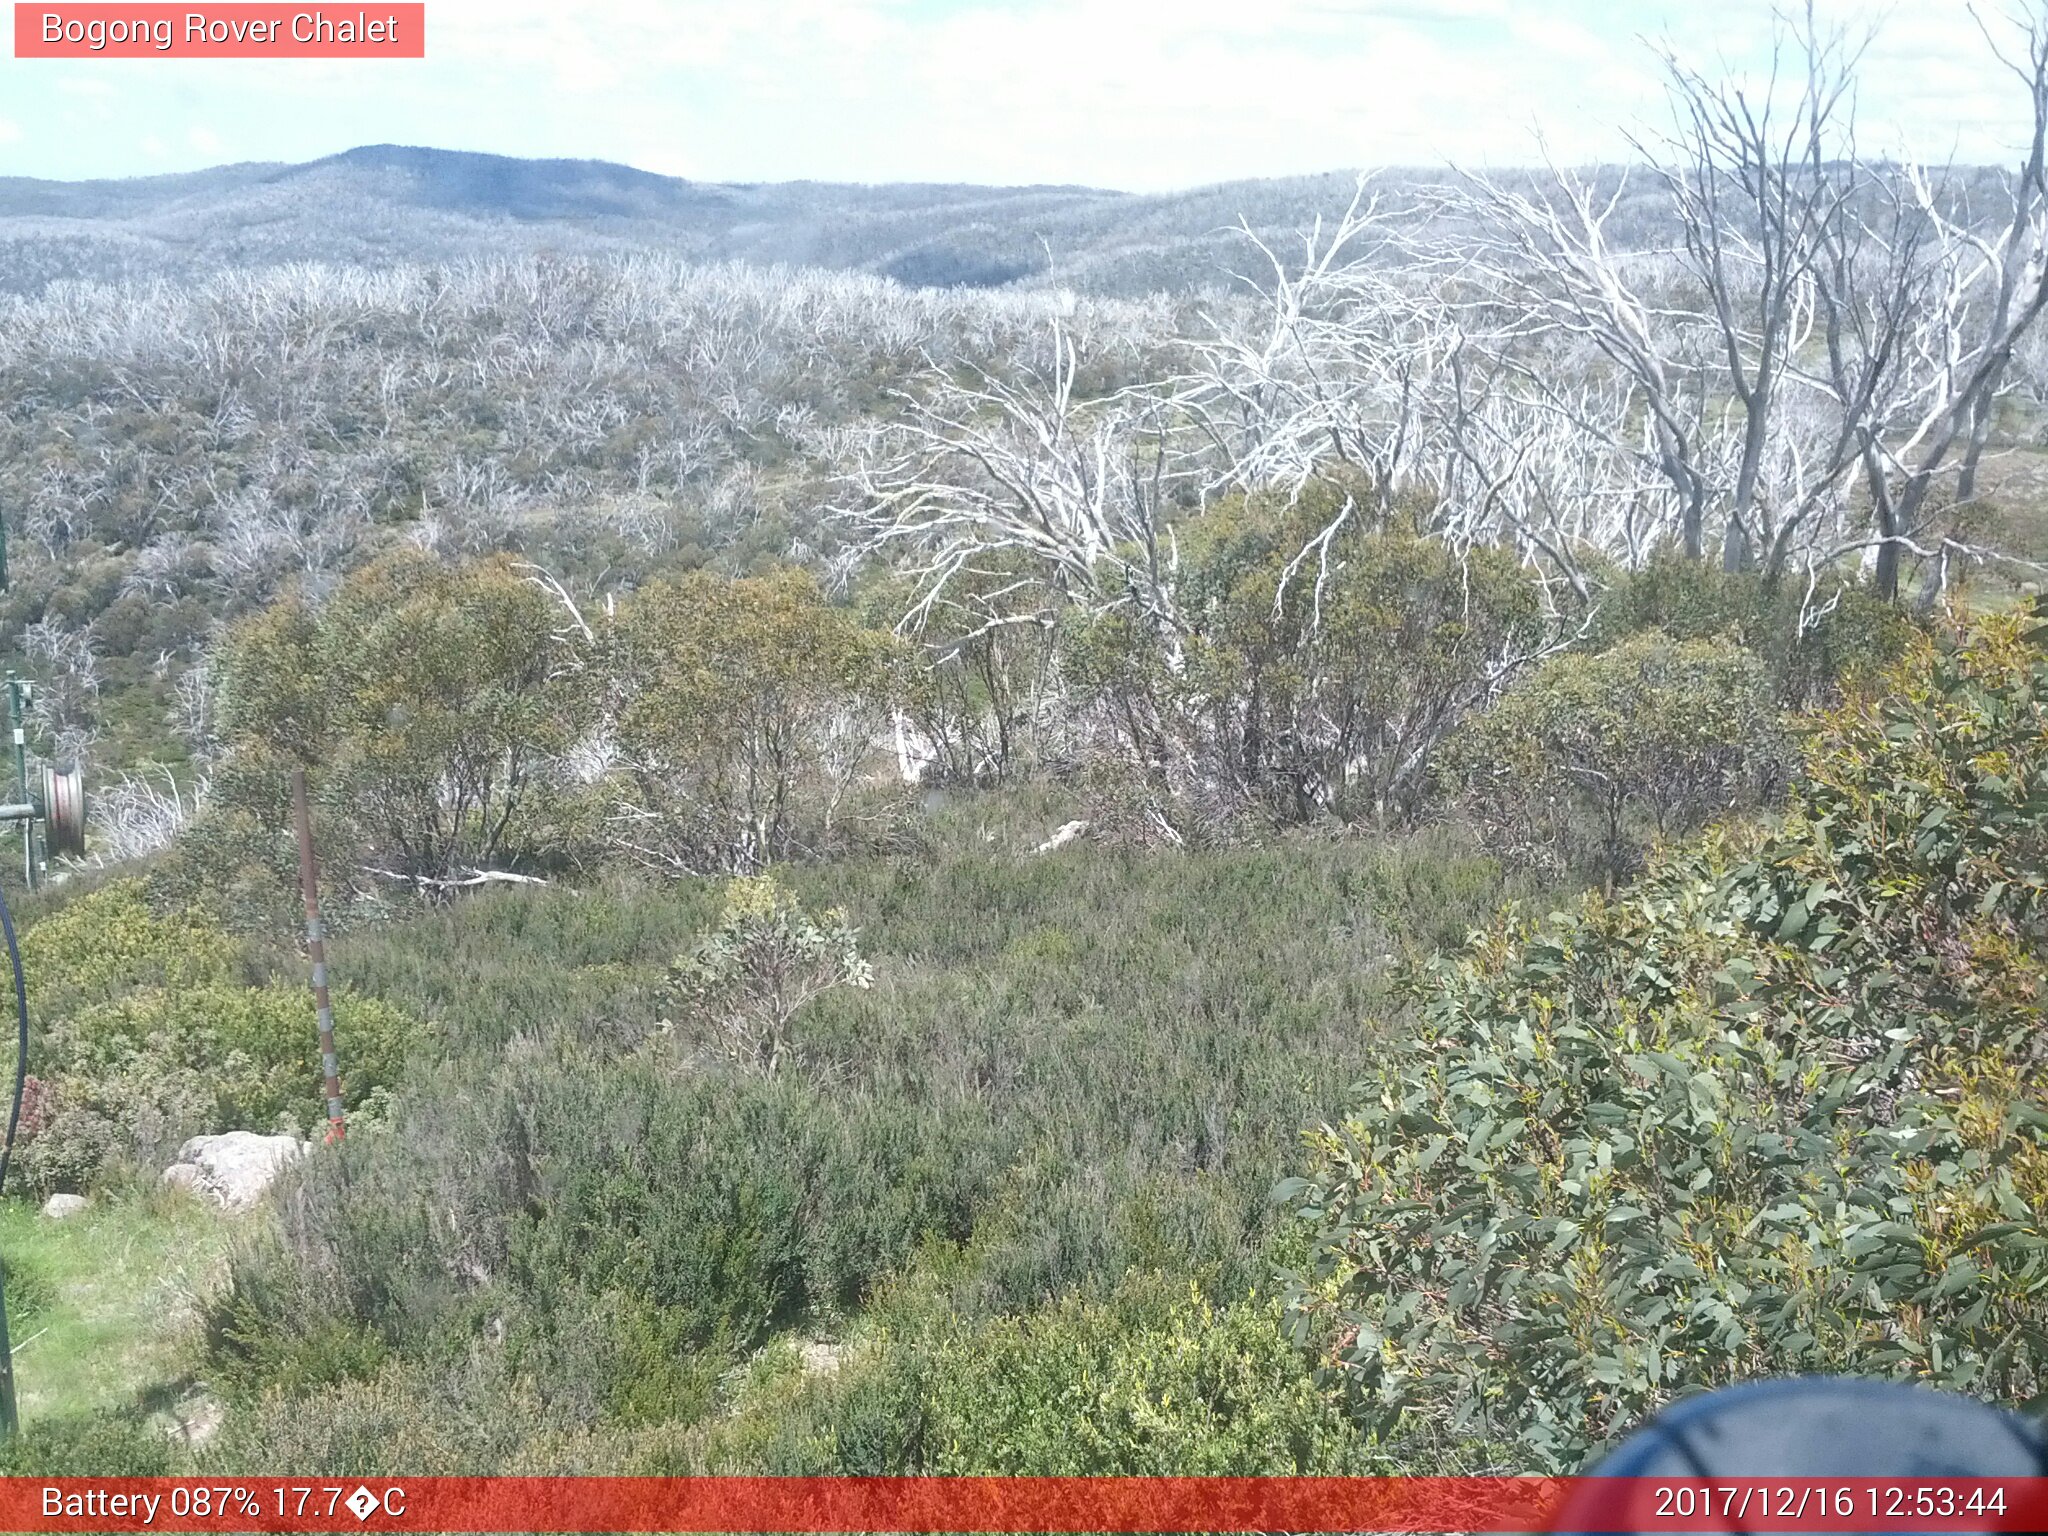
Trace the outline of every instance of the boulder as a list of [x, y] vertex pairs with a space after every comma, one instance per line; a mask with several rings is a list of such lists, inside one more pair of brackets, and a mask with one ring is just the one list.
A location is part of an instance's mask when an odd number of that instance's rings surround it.
[[85, 1210], [89, 1203], [86, 1197], [73, 1193], [58, 1193], [50, 1196], [40, 1210], [44, 1216], [54, 1220], [62, 1220]]
[[162, 1174], [162, 1182], [167, 1186], [195, 1193], [199, 1191], [201, 1171], [197, 1164], [180, 1162], [167, 1167]]
[[283, 1168], [309, 1150], [310, 1144], [288, 1135], [268, 1136], [246, 1131], [231, 1131], [224, 1134], [194, 1137], [181, 1146], [177, 1161], [163, 1172], [163, 1182], [208, 1197], [227, 1210], [245, 1210], [258, 1203]]

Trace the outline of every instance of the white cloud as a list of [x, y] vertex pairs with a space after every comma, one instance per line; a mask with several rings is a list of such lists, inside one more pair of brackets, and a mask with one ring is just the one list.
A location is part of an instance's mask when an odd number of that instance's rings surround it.
[[24, 136], [23, 130], [18, 124], [7, 118], [0, 118], [0, 146], [15, 144], [21, 142]]
[[[1656, 63], [1638, 35], [1667, 41], [1700, 64], [1756, 71], [1767, 62], [1774, 0], [1633, 0], [1010, 0], [583, 0], [435, 0], [424, 61], [190, 61], [178, 67], [0, 62], [0, 95], [17, 121], [65, 125], [36, 137], [44, 174], [117, 174], [133, 166], [137, 135], [162, 136], [149, 156], [187, 166], [225, 159], [298, 159], [386, 139], [519, 154], [601, 157], [711, 179], [1066, 181], [1152, 190], [1264, 174], [1447, 159], [1498, 166], [1530, 159], [1537, 126], [1557, 156], [1575, 161], [1625, 153], [1624, 132], [1661, 116]], [[1861, 24], [1882, 14], [1885, 29], [1865, 63], [1862, 137], [1869, 148], [1975, 159], [2010, 151], [2020, 97], [1988, 57], [1963, 0], [1819, 0], [1824, 19]], [[122, 96], [81, 114], [76, 97], [118, 77]]]

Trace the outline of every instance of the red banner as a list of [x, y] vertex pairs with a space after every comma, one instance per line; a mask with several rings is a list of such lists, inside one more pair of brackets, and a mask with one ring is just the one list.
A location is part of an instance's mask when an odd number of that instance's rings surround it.
[[2048, 1479], [1048, 1478], [277, 1478], [205, 1482], [192, 1479], [0, 1479], [0, 1530], [127, 1532], [963, 1532], [1532, 1532], [1550, 1529], [1695, 1532], [2048, 1531]]
[[14, 5], [14, 51], [17, 58], [423, 58], [425, 54], [425, 3], [382, 3], [322, 6], [266, 3], [160, 4], [21, 3]]

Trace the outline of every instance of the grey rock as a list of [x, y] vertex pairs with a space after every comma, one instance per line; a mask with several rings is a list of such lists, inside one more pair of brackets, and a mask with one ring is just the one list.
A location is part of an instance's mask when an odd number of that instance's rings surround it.
[[193, 1137], [181, 1147], [177, 1161], [163, 1172], [163, 1182], [207, 1197], [228, 1210], [245, 1210], [257, 1204], [284, 1168], [307, 1152], [310, 1144], [286, 1135], [267, 1136], [247, 1131], [232, 1131], [218, 1135]]

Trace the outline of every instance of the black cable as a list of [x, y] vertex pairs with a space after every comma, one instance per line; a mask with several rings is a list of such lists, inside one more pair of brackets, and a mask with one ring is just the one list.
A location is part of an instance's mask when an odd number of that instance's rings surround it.
[[18, 1130], [23, 1105], [29, 1045], [29, 1020], [24, 971], [15, 929], [3, 890], [0, 890], [0, 931], [4, 937], [12, 972], [18, 1023], [18, 1050], [17, 1071], [4, 1144], [0, 1144], [0, 1191], [4, 1191], [5, 1181]]

